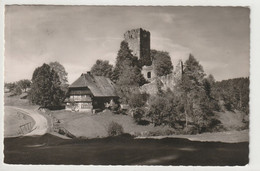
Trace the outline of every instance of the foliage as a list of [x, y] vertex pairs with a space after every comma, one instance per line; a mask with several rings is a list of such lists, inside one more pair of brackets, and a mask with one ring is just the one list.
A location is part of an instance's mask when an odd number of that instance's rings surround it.
[[131, 94], [130, 94], [128, 103], [131, 108], [134, 108], [143, 107], [147, 101], [149, 96], [149, 94], [145, 93], [135, 92]]
[[92, 66], [91, 71], [92, 74], [98, 76], [104, 76], [109, 78], [113, 77], [112, 76], [113, 65], [109, 64], [109, 61], [105, 60], [97, 60], [95, 64]]
[[33, 74], [32, 79], [31, 89], [29, 92], [29, 100], [34, 104], [40, 105], [43, 107], [57, 106], [61, 105], [62, 102], [64, 97], [64, 92], [62, 91], [60, 86], [61, 84], [58, 74], [48, 65], [44, 63], [41, 67], [36, 68]]
[[131, 51], [128, 46], [128, 43], [124, 41], [122, 41], [120, 45], [120, 48], [117, 55], [115, 67], [113, 71], [112, 78], [112, 79], [115, 83], [119, 78], [120, 74], [121, 75], [125, 68], [125, 65], [130, 66], [138, 66], [138, 61], [137, 57], [134, 57], [131, 53]]
[[13, 91], [12, 90], [13, 95], [21, 95], [22, 94], [22, 90], [21, 90], [20, 86], [16, 86]]
[[136, 123], [140, 123], [140, 122], [144, 116], [146, 112], [145, 113], [145, 109], [144, 107], [148, 99], [149, 95], [145, 93], [141, 93], [137, 91], [137, 92], [130, 94], [129, 97], [128, 103], [131, 109], [132, 115], [133, 113], [133, 117], [136, 122]]
[[247, 115], [249, 112], [249, 78], [247, 77], [245, 78], [238, 78], [225, 80], [217, 82], [212, 86], [212, 96], [216, 99], [220, 100], [224, 102], [224, 107], [228, 110], [240, 110], [246, 113]]
[[68, 87], [68, 74], [65, 69], [64, 66], [59, 63], [60, 62], [54, 61], [56, 62], [50, 62], [49, 65], [51, 68], [52, 69], [58, 74], [60, 82], [61, 82], [61, 87], [63, 91], [66, 91]]
[[117, 100], [116, 103], [113, 99], [110, 106], [110, 108], [113, 112], [117, 112], [119, 109], [119, 103]]
[[163, 92], [155, 96], [150, 98], [149, 102], [149, 106], [148, 115], [152, 120], [155, 126], [164, 124], [168, 124], [172, 126], [181, 120], [181, 118], [179, 115], [181, 108], [179, 108], [179, 100], [174, 94], [174, 93], [169, 90], [167, 92]]
[[13, 93], [10, 95], [18, 95], [22, 94], [22, 90], [24, 90], [26, 93], [26, 91], [30, 86], [31, 83], [30, 80], [24, 79], [17, 82], [7, 83], [6, 82], [4, 86], [9, 89], [9, 92]]
[[120, 102], [128, 104], [130, 95], [134, 92], [138, 91], [139, 87], [138, 80], [145, 81], [141, 74], [139, 73], [138, 68], [129, 66], [128, 68], [127, 66], [120, 76], [119, 79], [116, 84], [116, 91], [118, 95], [120, 98]]
[[117, 123], [112, 121], [109, 125], [108, 128], [107, 133], [108, 131], [108, 136], [117, 136], [123, 134], [124, 130], [123, 132], [123, 128], [122, 125], [121, 125]]
[[204, 78], [205, 74], [203, 68], [195, 58], [191, 54], [188, 59], [185, 63], [185, 67], [184, 72], [182, 78], [177, 85], [177, 87], [182, 105], [183, 103], [185, 118], [185, 124], [186, 130], [189, 130], [188, 125], [189, 124], [193, 125], [196, 129], [196, 132], [200, 132], [206, 128], [210, 123], [211, 118], [214, 114], [213, 109], [216, 103], [214, 101], [211, 97], [211, 82]]
[[18, 80], [17, 85], [26, 92], [26, 91], [29, 87], [30, 89], [31, 81], [27, 79], [24, 79], [19, 81]]
[[145, 113], [145, 108], [143, 107], [138, 107], [134, 108], [130, 111], [133, 112], [133, 117], [135, 121], [137, 124], [141, 124], [142, 119], [144, 116], [146, 112]]
[[10, 83], [5, 83], [4, 86], [8, 89], [10, 90], [8, 91], [13, 91], [17, 85], [15, 84], [17, 83], [14, 82]]
[[116, 91], [118, 95], [120, 98], [121, 103], [128, 103], [129, 99], [129, 97], [131, 94], [139, 89], [139, 86], [143, 86], [142, 85], [147, 82], [141, 73], [140, 67], [138, 66], [138, 62], [137, 58], [132, 55], [127, 43], [123, 41], [121, 44], [120, 50], [119, 50], [115, 67], [112, 78], [116, 84]]
[[153, 63], [155, 68], [155, 72], [157, 76], [161, 76], [169, 74], [172, 72], [173, 68], [172, 62], [168, 52], [163, 51], [151, 50], [151, 58], [153, 59]]

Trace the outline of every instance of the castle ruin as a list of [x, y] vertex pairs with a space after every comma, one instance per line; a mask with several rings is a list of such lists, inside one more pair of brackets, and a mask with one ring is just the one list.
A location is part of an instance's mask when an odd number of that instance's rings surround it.
[[178, 79], [179, 80], [182, 76], [183, 72], [183, 64], [181, 60], [178, 63], [171, 74], [165, 75], [166, 76], [157, 77], [154, 69], [153, 62], [150, 55], [150, 32], [140, 28], [137, 29], [133, 29], [128, 31], [124, 34], [124, 38], [125, 40], [128, 44], [129, 48], [132, 52], [133, 55], [137, 57], [140, 62], [142, 66], [142, 73], [145, 78], [149, 83], [144, 85], [140, 88], [141, 92], [146, 92], [150, 94], [155, 94], [157, 90], [157, 86], [156, 81], [158, 81], [159, 80], [162, 84], [162, 89], [166, 91], [169, 87], [172, 91]]
[[139, 29], [133, 29], [128, 31], [124, 34], [124, 38], [127, 43], [128, 43], [129, 49], [131, 49], [134, 56], [136, 56], [143, 66], [144, 65], [148, 66], [151, 65], [152, 62], [150, 56], [150, 32], [145, 30], [141, 28], [137, 28]]

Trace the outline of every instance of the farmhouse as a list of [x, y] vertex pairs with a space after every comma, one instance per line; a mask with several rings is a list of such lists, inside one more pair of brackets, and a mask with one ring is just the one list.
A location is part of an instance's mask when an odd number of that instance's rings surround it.
[[110, 79], [103, 76], [97, 76], [93, 75], [89, 72], [86, 73], [83, 73], [78, 79], [69, 86], [69, 89], [65, 100], [66, 104], [66, 110], [77, 111], [91, 111], [94, 109], [103, 109], [105, 108], [105, 104], [110, 103], [117, 100], [119, 98], [116, 96], [114, 84]]

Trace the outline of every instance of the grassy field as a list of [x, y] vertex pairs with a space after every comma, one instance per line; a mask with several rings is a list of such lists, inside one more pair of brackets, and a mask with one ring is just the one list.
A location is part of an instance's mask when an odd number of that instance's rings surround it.
[[229, 131], [223, 132], [205, 133], [193, 135], [178, 135], [160, 136], [156, 136], [150, 137], [152, 136], [144, 137], [137, 137], [141, 139], [143, 138], [147, 138], [160, 139], [168, 137], [171, 138], [183, 138], [188, 139], [192, 141], [211, 142], [221, 142], [230, 143], [245, 142], [249, 142], [249, 130], [244, 130], [240, 131]]
[[34, 105], [30, 104], [28, 100], [26, 99], [20, 99], [20, 97], [18, 96], [14, 96], [10, 97], [10, 93], [5, 93], [4, 96], [4, 106], [13, 106], [20, 107], [26, 109], [31, 109], [33, 110], [38, 108], [39, 107], [38, 105]]
[[[168, 132], [174, 132], [174, 129], [167, 126], [158, 126], [154, 127], [153, 124], [145, 125], [138, 125], [134, 122], [133, 118], [127, 115], [118, 115], [114, 114], [108, 110], [99, 113], [94, 115], [90, 113], [78, 113], [61, 110], [52, 112], [53, 116], [60, 120], [62, 126], [77, 137], [87, 138], [106, 137], [107, 133], [108, 126], [112, 121], [118, 123], [123, 126], [124, 132], [133, 135], [145, 138], [150, 137], [151, 139], [151, 134], [155, 133], [156, 134], [162, 135]], [[221, 120], [223, 125], [227, 131], [224, 132], [206, 133], [194, 135], [175, 135], [157, 136], [153, 136], [153, 138], [163, 138], [167, 137], [184, 138], [191, 139], [189, 140], [204, 141], [227, 142], [229, 143], [242, 142], [249, 142], [249, 130], [235, 130], [243, 126], [242, 119], [242, 113], [227, 112], [217, 113], [217, 117], [221, 117]]]
[[160, 126], [154, 127], [152, 124], [143, 126], [141, 125], [137, 125], [134, 121], [132, 117], [127, 115], [117, 115], [108, 110], [98, 113], [94, 115], [90, 113], [78, 113], [61, 110], [59, 111], [53, 111], [52, 114], [55, 117], [61, 122], [61, 126], [66, 128], [67, 130], [73, 134], [78, 137], [92, 138], [99, 137], [105, 137], [107, 136], [107, 132], [108, 126], [112, 121], [118, 123], [123, 126], [124, 131], [125, 133], [134, 134], [139, 134], [149, 132], [164, 131], [169, 130], [173, 130], [173, 129], [167, 126]]
[[[18, 111], [18, 110], [11, 108], [5, 107], [4, 112], [4, 137], [10, 137], [22, 135], [29, 132], [35, 123], [35, 121], [29, 116]], [[24, 125], [27, 124], [29, 125]], [[22, 126], [23, 125], [25, 126]]]
[[[105, 137], [109, 134], [107, 132], [108, 126], [112, 121], [118, 123], [123, 126], [124, 132], [133, 135], [144, 137], [146, 137], [154, 133], [157, 135], [162, 135], [170, 132], [170, 135], [175, 130], [167, 126], [158, 126], [154, 127], [153, 124], [143, 125], [137, 125], [134, 121], [132, 117], [127, 115], [117, 115], [107, 110], [96, 114], [88, 113], [83, 113], [73, 112], [62, 110], [57, 110], [55, 111], [50, 111], [51, 115], [59, 120], [60, 126], [66, 129], [71, 133], [77, 137], [86, 138], [90, 138]], [[248, 141], [249, 137], [248, 130], [242, 131], [238, 131], [245, 126], [245, 123], [241, 121], [244, 119], [245, 115], [238, 111], [231, 112], [227, 111], [225, 112], [216, 112], [216, 116], [221, 122], [226, 132], [214, 133], [209, 133], [194, 135], [173, 135], [173, 137], [185, 138], [189, 138], [191, 140], [211, 141], [232, 142], [241, 142]], [[12, 111], [8, 109], [5, 109], [5, 135], [11, 136], [16, 135], [19, 131], [19, 126], [28, 122], [33, 122], [31, 118], [26, 116], [21, 118], [26, 118], [23, 120], [19, 119], [17, 115], [16, 116], [17, 111]], [[32, 105], [25, 99], [20, 99], [19, 96], [8, 97], [9, 94], [5, 94], [5, 106], [16, 106], [21, 108], [34, 110], [40, 107], [36, 105]], [[51, 118], [47, 113], [42, 113], [47, 119], [49, 124], [52, 123]]]
[[8, 106], [12, 106], [21, 108], [25, 109], [29, 109], [33, 110], [38, 108], [40, 106], [30, 104], [28, 100], [26, 99], [20, 99], [20, 97], [18, 96], [14, 96], [10, 97], [10, 93], [5, 93], [4, 96], [4, 136], [7, 137], [18, 136], [28, 132], [29, 130], [26, 128], [27, 126], [20, 128], [20, 126], [29, 123], [31, 123], [31, 126], [32, 128], [35, 123], [35, 122], [31, 117], [16, 110], [17, 109], [8, 108]]

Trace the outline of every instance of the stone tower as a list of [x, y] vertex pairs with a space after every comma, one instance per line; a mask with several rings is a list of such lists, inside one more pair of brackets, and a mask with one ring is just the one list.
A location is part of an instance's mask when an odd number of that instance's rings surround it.
[[179, 60], [174, 70], [174, 74], [176, 78], [177, 79], [181, 79], [182, 77], [184, 68], [182, 60]]
[[150, 32], [145, 30], [141, 28], [137, 28], [139, 29], [133, 29], [128, 31], [124, 34], [124, 38], [126, 42], [127, 42], [129, 47], [132, 51], [133, 55], [137, 57], [141, 63], [143, 65], [141, 66], [146, 65], [148, 66], [152, 64], [152, 62], [150, 56]]

